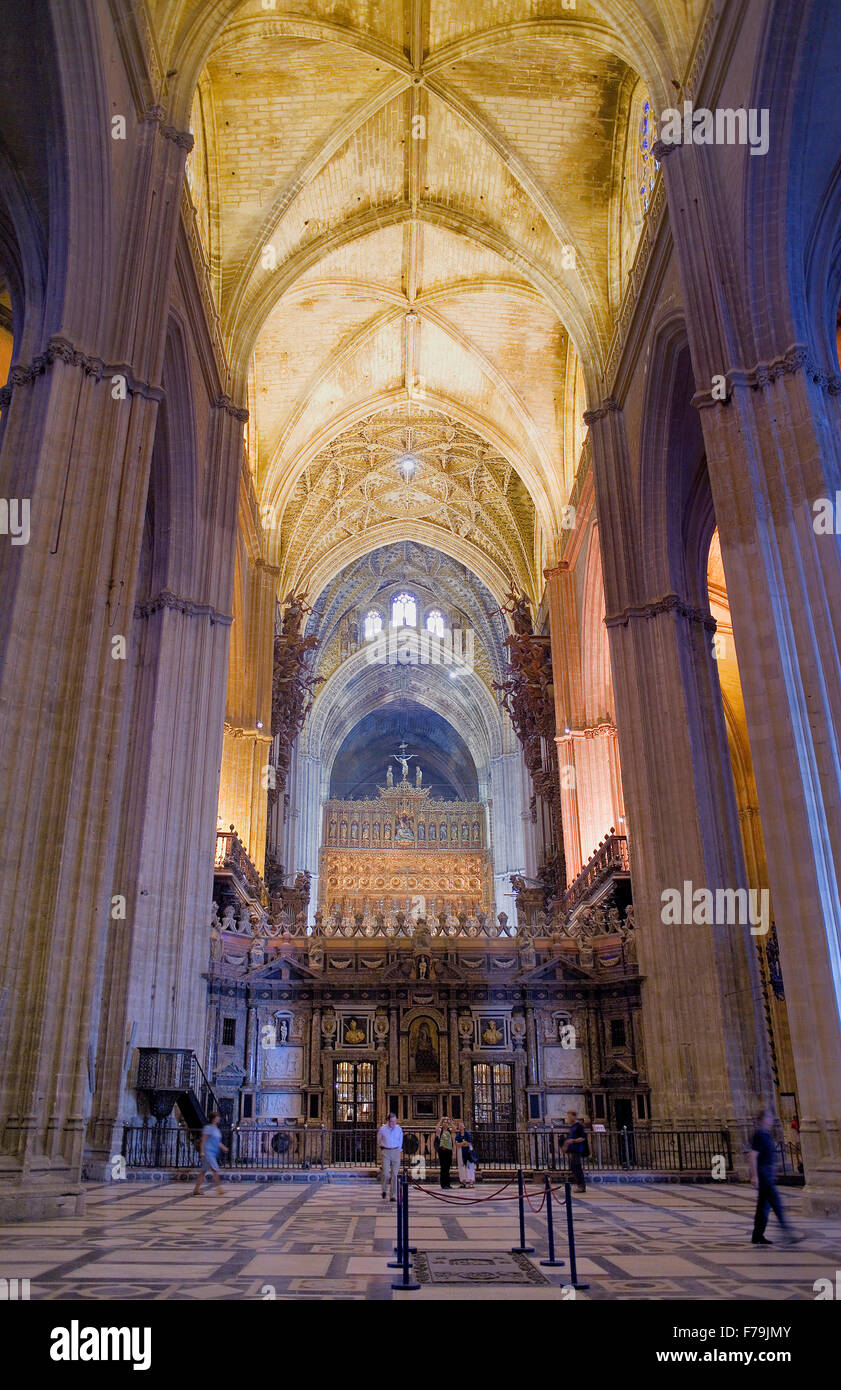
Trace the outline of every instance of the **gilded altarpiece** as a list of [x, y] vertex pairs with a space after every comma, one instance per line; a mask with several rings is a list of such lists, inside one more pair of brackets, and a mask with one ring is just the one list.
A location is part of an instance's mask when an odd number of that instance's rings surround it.
[[319, 881], [319, 907], [325, 920], [337, 912], [348, 915], [386, 913], [418, 908], [426, 915], [493, 912], [491, 855], [486, 843], [485, 808], [480, 802], [450, 801], [432, 798], [428, 789], [411, 785], [405, 778], [399, 785], [380, 788], [378, 798], [354, 801], [329, 800], [325, 805]]

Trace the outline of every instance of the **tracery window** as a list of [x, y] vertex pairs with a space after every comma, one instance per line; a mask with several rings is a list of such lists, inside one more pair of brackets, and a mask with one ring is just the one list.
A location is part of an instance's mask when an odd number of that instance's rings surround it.
[[441, 610], [433, 609], [428, 614], [426, 620], [426, 626], [428, 631], [432, 634], [438, 637], [443, 637], [444, 633], [444, 618]]
[[395, 597], [392, 604], [392, 626], [396, 627], [405, 626], [415, 627], [417, 622], [417, 603], [415, 597], [407, 592], [402, 592]]
[[365, 640], [371, 640], [375, 637], [382, 631], [383, 623], [381, 614], [375, 610], [371, 610], [365, 615], [364, 626], [364, 632]]
[[639, 128], [639, 192], [644, 212], [648, 211], [656, 174], [660, 167], [653, 154], [652, 148], [656, 138], [653, 113], [650, 100], [646, 99], [643, 104]]

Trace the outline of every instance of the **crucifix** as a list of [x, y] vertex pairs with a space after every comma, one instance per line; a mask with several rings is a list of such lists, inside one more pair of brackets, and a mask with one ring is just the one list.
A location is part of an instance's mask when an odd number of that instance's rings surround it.
[[411, 754], [406, 757], [406, 751], [407, 745], [404, 739], [399, 746], [399, 753], [391, 755], [401, 765], [401, 773], [404, 780], [408, 780], [408, 764], [411, 759], [416, 756]]

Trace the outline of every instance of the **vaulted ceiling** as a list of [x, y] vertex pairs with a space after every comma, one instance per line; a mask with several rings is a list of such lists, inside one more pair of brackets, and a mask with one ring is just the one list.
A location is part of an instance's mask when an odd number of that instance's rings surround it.
[[[702, 7], [701, 0], [591, 3], [570, 0], [152, 0], [161, 61], [183, 103], [188, 85], [195, 145], [189, 173], [228, 356], [250, 410], [249, 455], [264, 521], [268, 559], [283, 565], [290, 534], [306, 550], [301, 504], [333, 453], [347, 460], [348, 507], [341, 508], [332, 480], [325, 519], [310, 507], [312, 548], [336, 548], [336, 569], [366, 548], [365, 529], [394, 511], [381, 469], [372, 484], [376, 499], [360, 490], [360, 469], [372, 463], [358, 431], [363, 422], [413, 417], [477, 439], [530, 496], [535, 518], [523, 575], [522, 526], [515, 520], [501, 561], [507, 581], [540, 595], [543, 565], [551, 561], [583, 438], [582, 410], [602, 386], [601, 369], [628, 266], [622, 243], [638, 233], [642, 218], [631, 162], [640, 98], [684, 70]], [[447, 480], [438, 465], [424, 474], [432, 489], [404, 516], [405, 534], [429, 541], [424, 522], [459, 534], [460, 514], [474, 522], [471, 479]], [[329, 528], [343, 510], [358, 532], [353, 538]], [[484, 542], [499, 521], [489, 517]]]

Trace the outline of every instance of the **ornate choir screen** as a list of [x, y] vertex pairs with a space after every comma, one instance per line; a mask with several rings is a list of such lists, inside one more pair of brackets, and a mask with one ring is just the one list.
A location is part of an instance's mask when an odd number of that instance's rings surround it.
[[345, 920], [360, 914], [366, 919], [405, 913], [413, 918], [472, 917], [493, 912], [491, 855], [486, 845], [485, 810], [480, 802], [448, 801], [430, 797], [429, 790], [409, 783], [405, 776], [399, 784], [379, 788], [378, 798], [354, 801], [330, 800], [325, 803], [319, 883], [319, 907], [325, 924], [340, 913]]

